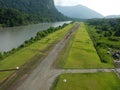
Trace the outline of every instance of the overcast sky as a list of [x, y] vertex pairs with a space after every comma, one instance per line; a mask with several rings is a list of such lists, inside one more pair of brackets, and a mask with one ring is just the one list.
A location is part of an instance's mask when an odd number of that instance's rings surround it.
[[120, 15], [120, 0], [54, 0], [55, 4], [55, 5], [66, 6], [72, 6], [80, 4], [88, 7], [100, 13], [105, 16], [110, 15]]

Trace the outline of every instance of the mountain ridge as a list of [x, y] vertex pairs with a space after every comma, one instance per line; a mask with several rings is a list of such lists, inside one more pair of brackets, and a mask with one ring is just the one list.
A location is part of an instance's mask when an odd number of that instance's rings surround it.
[[[34, 23], [43, 22], [49, 22], [62, 21], [67, 20], [69, 19], [62, 14], [55, 8], [54, 1], [52, 0], [0, 0], [0, 11], [1, 9], [0, 16], [0, 25], [3, 24], [5, 24], [5, 26], [11, 26], [20, 25], [27, 22], [27, 23], [30, 22]], [[23, 23], [18, 23], [20, 22], [13, 19], [11, 18], [15, 18], [12, 16], [16, 16], [14, 17], [18, 19], [21, 18], [19, 19], [24, 21], [19, 21]], [[17, 17], [16, 15], [17, 12]], [[1, 18], [2, 16], [2, 20]], [[11, 24], [12, 23], [14, 24]]]
[[[69, 17], [73, 18], [86, 19], [99, 18], [103, 18], [103, 15], [99, 14], [101, 13], [98, 13], [95, 11], [89, 8], [82, 5], [77, 5], [75, 6], [57, 6], [55, 7], [59, 10], [58, 11]], [[78, 11], [79, 11], [79, 12], [78, 13]]]

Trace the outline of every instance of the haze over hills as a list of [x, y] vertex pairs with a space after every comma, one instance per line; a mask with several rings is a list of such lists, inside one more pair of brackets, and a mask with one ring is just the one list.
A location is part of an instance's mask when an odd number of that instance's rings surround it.
[[[59, 12], [57, 10], [54, 5], [54, 1], [52, 0], [0, 0], [0, 24], [4, 24], [8, 23], [8, 26], [14, 26], [14, 24], [17, 25], [21, 24], [20, 25], [27, 21], [30, 22], [43, 22], [58, 21], [67, 20], [68, 18], [63, 15]], [[17, 18], [17, 20], [15, 19], [13, 18]]]
[[108, 16], [104, 17], [109, 19], [110, 18], [120, 18], [120, 15], [110, 15]]
[[97, 11], [92, 10], [87, 7], [80, 5], [76, 5], [78, 6], [56, 6], [56, 7], [58, 10], [59, 11], [65, 15], [72, 18], [86, 19], [99, 18], [103, 18], [103, 14], [102, 16], [101, 14], [96, 12]]

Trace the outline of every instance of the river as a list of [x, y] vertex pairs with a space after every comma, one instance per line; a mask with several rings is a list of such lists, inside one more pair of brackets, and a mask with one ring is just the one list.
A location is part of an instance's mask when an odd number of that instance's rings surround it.
[[25, 42], [23, 41], [30, 39], [31, 37], [35, 37], [36, 33], [43, 30], [46, 30], [50, 27], [57, 27], [63, 25], [65, 23], [70, 23], [70, 21], [64, 21], [66, 22], [62, 22], [48, 23], [43, 23], [35, 24], [24, 26], [12, 27], [4, 28], [0, 28], [0, 52], [4, 52], [9, 51], [14, 48], [16, 48], [22, 44]]

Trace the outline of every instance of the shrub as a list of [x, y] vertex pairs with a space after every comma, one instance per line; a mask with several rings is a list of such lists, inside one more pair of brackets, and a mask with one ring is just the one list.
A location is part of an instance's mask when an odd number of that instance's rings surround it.
[[0, 60], [4, 59], [3, 58], [3, 55], [0, 51]]
[[120, 41], [120, 38], [118, 37], [109, 37], [108, 39], [111, 41]]

